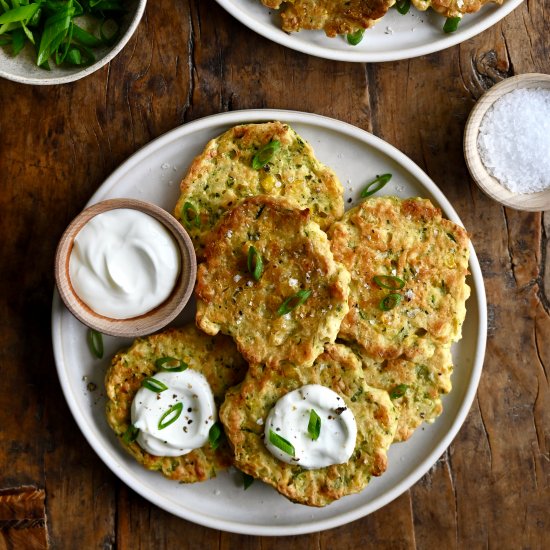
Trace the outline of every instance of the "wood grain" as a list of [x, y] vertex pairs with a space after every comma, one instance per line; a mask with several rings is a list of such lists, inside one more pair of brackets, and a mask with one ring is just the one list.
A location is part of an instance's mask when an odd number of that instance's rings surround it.
[[[529, 72], [550, 73], [549, 2], [528, 0], [494, 27], [460, 45], [438, 53], [406, 61], [368, 65], [327, 61], [294, 52], [261, 38], [228, 15], [213, 0], [149, 1], [144, 19], [128, 46], [107, 66], [82, 81], [58, 87], [28, 87], [3, 80], [0, 89], [0, 215], [0, 375], [0, 489], [31, 486], [44, 491], [51, 548], [208, 548], [256, 550], [279, 547], [328, 549], [337, 548], [546, 548], [550, 529], [550, 402], [548, 376], [550, 361], [550, 215], [506, 209], [482, 193], [469, 177], [462, 153], [463, 127], [475, 101], [496, 83], [514, 75]], [[157, 136], [185, 122], [222, 111], [265, 107], [303, 110], [335, 117], [370, 131], [401, 149], [426, 171], [454, 205], [471, 236], [483, 269], [489, 306], [488, 347], [479, 391], [465, 424], [446, 453], [414, 487], [382, 509], [351, 524], [320, 533], [288, 538], [263, 538], [224, 533], [191, 524], [153, 506], [122, 484], [96, 456], [73, 421], [57, 381], [49, 334], [55, 248], [64, 229], [106, 177], [131, 154]]]

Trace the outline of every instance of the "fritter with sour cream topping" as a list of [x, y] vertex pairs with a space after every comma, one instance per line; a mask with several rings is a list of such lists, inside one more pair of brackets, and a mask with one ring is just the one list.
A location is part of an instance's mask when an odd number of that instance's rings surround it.
[[[397, 424], [397, 415], [387, 392], [373, 388], [367, 385], [360, 361], [349, 349], [342, 345], [332, 344], [317, 359], [313, 366], [297, 367], [288, 363], [280, 363], [277, 367], [251, 366], [244, 381], [227, 392], [226, 398], [220, 410], [220, 418], [235, 455], [235, 465], [244, 472], [269, 484], [291, 501], [318, 507], [323, 506], [346, 495], [356, 493], [365, 488], [372, 476], [379, 476], [385, 471], [387, 464], [386, 452], [394, 437]], [[299, 463], [289, 464], [280, 460], [268, 451], [264, 442], [264, 427], [269, 414], [280, 398], [292, 391], [310, 384], [319, 384], [336, 392], [342, 398], [342, 407], [334, 410], [334, 415], [348, 408], [353, 412], [357, 427], [355, 446], [350, 459], [345, 463], [332, 465], [316, 469], [303, 469]], [[321, 423], [319, 431], [330, 430], [330, 419]]]
[[217, 448], [213, 449], [210, 443], [181, 456], [165, 457], [152, 455], [141, 448], [135, 439], [131, 424], [131, 411], [133, 399], [142, 386], [142, 382], [159, 371], [157, 360], [168, 357], [183, 361], [188, 367], [204, 375], [210, 385], [216, 404], [220, 405], [228, 388], [240, 382], [244, 377], [247, 366], [231, 339], [221, 335], [213, 337], [201, 332], [191, 324], [179, 329], [169, 329], [154, 335], [138, 339], [126, 350], [121, 351], [114, 356], [105, 378], [107, 397], [106, 416], [109, 424], [125, 448], [137, 461], [150, 470], [159, 470], [165, 477], [184, 483], [202, 481], [216, 476], [217, 472], [230, 466], [232, 462], [232, 455], [226, 441], [221, 441]]
[[174, 214], [186, 228], [194, 244], [198, 258], [203, 259], [205, 239], [223, 214], [244, 198], [264, 194], [284, 197], [292, 201], [300, 208], [308, 208], [314, 221], [326, 230], [332, 222], [343, 215], [343, 190], [341, 184], [333, 171], [316, 159], [312, 147], [299, 136], [288, 124], [276, 121], [266, 123], [238, 125], [209, 142], [201, 154], [195, 158], [180, 186], [181, 195], [175, 207]]
[[448, 345], [461, 338], [461, 329], [466, 313], [465, 303], [471, 291], [464, 280], [468, 272], [469, 240], [466, 231], [455, 223], [442, 218], [441, 211], [427, 199], [414, 198], [404, 199], [389, 196], [369, 198], [347, 212], [342, 220], [334, 224], [329, 233], [335, 259], [345, 265], [351, 274], [349, 305], [351, 309], [341, 324], [339, 338], [360, 344], [368, 355], [376, 361], [401, 357], [414, 361], [431, 357], [438, 345]]
[[327, 343], [334, 342], [342, 320], [348, 311], [349, 273], [340, 263], [334, 261], [327, 236], [312, 219], [309, 210], [301, 210], [286, 199], [264, 196], [246, 199], [226, 214], [210, 235], [205, 251], [206, 261], [198, 266], [196, 293], [197, 299], [196, 324], [208, 334], [225, 333], [234, 338], [239, 350], [250, 363], [260, 363], [275, 366], [284, 360], [297, 365], [311, 365]]

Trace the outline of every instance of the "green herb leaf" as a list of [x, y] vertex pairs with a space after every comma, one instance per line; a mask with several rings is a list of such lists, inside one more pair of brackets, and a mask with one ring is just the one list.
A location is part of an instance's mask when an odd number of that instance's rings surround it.
[[159, 420], [158, 425], [158, 429], [160, 430], [164, 429], [176, 421], [180, 416], [182, 412], [183, 408], [183, 402], [178, 402], [172, 406], [163, 414]]
[[408, 385], [404, 384], [399, 384], [392, 389], [389, 394], [391, 399], [396, 399], [404, 396], [405, 393], [408, 388]]
[[363, 190], [360, 195], [361, 198], [365, 198], [372, 195], [384, 187], [392, 178], [392, 174], [386, 173], [378, 176], [366, 186]]
[[270, 430], [269, 435], [269, 440], [274, 446], [278, 448], [285, 453], [291, 456], [295, 457], [295, 450], [292, 444], [272, 430]]
[[248, 252], [247, 260], [247, 264], [248, 270], [254, 279], [254, 280], [259, 281], [263, 272], [263, 261], [261, 256], [258, 252], [254, 246], [250, 246]]
[[447, 18], [445, 23], [443, 27], [443, 31], [446, 33], [451, 33], [455, 32], [458, 28], [459, 24], [461, 20], [461, 17], [449, 17], [451, 18]]
[[250, 475], [243, 472], [242, 471], [243, 485], [243, 489], [246, 490], [252, 485], [254, 481], [254, 477]]
[[159, 369], [170, 372], [182, 372], [188, 368], [187, 364], [181, 360], [173, 357], [167, 356], [159, 358], [155, 361], [155, 366]]
[[388, 311], [392, 309], [398, 305], [402, 301], [402, 296], [396, 293], [392, 293], [383, 298], [379, 304], [379, 308], [383, 311]]
[[352, 33], [348, 33], [346, 36], [347, 41], [350, 45], [355, 46], [357, 45], [363, 40], [365, 29], [360, 29]]
[[130, 425], [125, 432], [122, 437], [124, 443], [128, 445], [134, 442], [137, 438], [139, 434], [140, 430], [133, 425]]
[[93, 356], [99, 359], [103, 358], [104, 351], [103, 338], [101, 333], [92, 329], [88, 329], [87, 338], [89, 348]]
[[275, 153], [280, 149], [281, 145], [280, 141], [276, 140], [272, 140], [272, 141], [260, 149], [252, 159], [252, 166], [255, 170], [259, 170], [264, 167], [267, 163], [271, 161]]
[[40, 7], [40, 3], [34, 3], [32, 4], [26, 5], [14, 8], [0, 15], [0, 24], [19, 22], [27, 22], [34, 16], [36, 12]]
[[208, 437], [210, 445], [213, 450], [217, 449], [224, 438], [224, 432], [220, 422], [215, 422], [210, 428]]
[[390, 275], [377, 275], [373, 277], [374, 282], [380, 287], [393, 290], [397, 290], [403, 288], [405, 284], [405, 281], [396, 276]]
[[142, 381], [141, 386], [155, 393], [160, 393], [168, 389], [168, 386], [162, 382], [152, 377], [148, 377]]
[[311, 409], [310, 414], [308, 425], [308, 433], [313, 441], [317, 440], [320, 434], [321, 426], [321, 419], [318, 415], [314, 409]]
[[409, 12], [410, 8], [411, 2], [410, 0], [397, 0], [395, 5], [394, 6], [401, 15], [405, 15]]
[[277, 311], [277, 315], [280, 316], [284, 315], [295, 309], [297, 307], [302, 304], [308, 299], [312, 292], [311, 290], [300, 290], [295, 294], [287, 298], [280, 306]]

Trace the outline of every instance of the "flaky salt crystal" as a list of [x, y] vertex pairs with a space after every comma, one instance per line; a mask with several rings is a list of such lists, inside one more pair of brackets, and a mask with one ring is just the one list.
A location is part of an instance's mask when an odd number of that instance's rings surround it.
[[541, 191], [550, 187], [550, 91], [539, 88], [518, 89], [504, 95], [495, 102], [482, 119], [479, 131], [477, 144], [481, 159], [488, 172], [513, 193], [531, 193]]

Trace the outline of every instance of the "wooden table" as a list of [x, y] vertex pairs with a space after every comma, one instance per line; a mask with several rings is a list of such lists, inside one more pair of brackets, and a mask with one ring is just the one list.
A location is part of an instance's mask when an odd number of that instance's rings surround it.
[[[528, 0], [500, 23], [460, 46], [409, 61], [375, 64], [354, 64], [328, 61], [297, 53], [263, 39], [233, 19], [212, 0], [151, 1], [136, 35], [111, 65], [78, 82], [58, 87], [33, 87], [0, 81], [0, 258], [0, 488], [4, 493], [21, 491], [22, 499], [0, 518], [0, 548], [28, 548], [43, 539], [45, 520], [52, 548], [72, 548], [294, 548], [548, 548], [550, 537], [550, 408], [548, 374], [550, 363], [550, 215], [506, 210], [482, 194], [468, 176], [462, 153], [462, 131], [474, 101], [497, 81], [524, 72], [550, 72], [549, 2]], [[335, 117], [371, 132], [399, 148], [429, 174], [456, 208], [471, 235], [483, 270], [489, 307], [488, 346], [479, 391], [466, 422], [448, 450], [415, 486], [384, 508], [354, 523], [321, 533], [281, 539], [234, 535], [197, 526], [164, 512], [134, 493], [114, 476], [90, 448], [70, 414], [57, 379], [50, 336], [54, 252], [61, 233], [101, 183], [125, 159], [143, 145], [174, 127], [207, 115], [229, 110], [264, 107], [302, 110]]]

